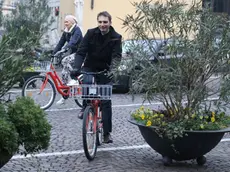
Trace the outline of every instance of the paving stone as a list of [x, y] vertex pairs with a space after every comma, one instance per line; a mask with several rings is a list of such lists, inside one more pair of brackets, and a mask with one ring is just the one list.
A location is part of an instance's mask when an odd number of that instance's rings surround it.
[[[112, 135], [114, 140], [114, 144], [102, 145], [100, 148], [94, 161], [89, 162], [83, 153], [79, 153], [67, 155], [48, 156], [32, 158], [14, 159], [10, 160], [0, 171], [1, 172], [49, 172], [53, 171], [58, 172], [105, 172], [130, 172], [128, 171], [137, 172], [145, 171], [164, 172], [210, 172], [229, 171], [230, 167], [230, 142], [222, 142], [214, 149], [206, 155], [207, 159], [207, 163], [201, 167], [197, 165], [195, 160], [190, 161], [174, 162], [173, 166], [169, 167], [165, 167], [162, 163], [162, 157], [150, 148], [139, 148], [124, 150], [119, 150], [119, 147], [138, 145], [142, 145], [146, 144], [139, 131], [137, 126], [130, 124], [128, 121], [131, 111], [135, 110], [139, 106], [121, 106], [113, 108], [113, 131]], [[77, 119], [77, 114], [79, 113], [79, 109], [72, 110], [48, 111], [47, 119], [48, 119], [52, 126], [51, 141], [48, 150], [41, 152], [44, 153], [58, 153], [70, 151], [83, 150], [82, 141], [82, 120]], [[117, 94], [113, 98], [114, 105], [123, 105], [132, 104], [131, 96]], [[67, 105], [63, 108], [72, 108], [77, 106], [72, 102]], [[136, 104], [143, 102], [140, 96], [133, 102]], [[111, 147], [115, 149], [108, 151], [100, 149], [106, 149]], [[227, 134], [223, 137], [230, 138], [228, 133]], [[158, 107], [152, 104], [152, 107], [156, 108]], [[52, 108], [57, 108], [54, 104]]]

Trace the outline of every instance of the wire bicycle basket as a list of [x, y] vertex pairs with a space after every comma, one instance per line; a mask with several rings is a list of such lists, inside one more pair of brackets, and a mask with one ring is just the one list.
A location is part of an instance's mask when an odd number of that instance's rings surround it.
[[36, 72], [49, 72], [50, 71], [50, 67], [51, 63], [50, 61], [36, 61], [31, 64], [31, 69]]
[[71, 97], [73, 97], [75, 99], [92, 100], [110, 100], [112, 96], [112, 85], [96, 85], [80, 84], [81, 85], [77, 85], [71, 86], [70, 98]]

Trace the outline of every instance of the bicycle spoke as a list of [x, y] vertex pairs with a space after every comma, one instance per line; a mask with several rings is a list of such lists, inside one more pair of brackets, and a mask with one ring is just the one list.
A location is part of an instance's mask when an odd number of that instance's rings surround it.
[[[54, 89], [54, 85], [49, 79], [44, 86], [44, 82], [45, 80], [43, 76], [36, 76], [31, 78], [24, 84], [22, 92], [23, 96], [27, 96], [32, 98], [35, 102], [37, 104], [43, 109], [46, 109], [51, 106], [55, 98], [56, 94], [55, 87]], [[44, 87], [41, 92], [41, 87]]]
[[90, 107], [86, 108], [86, 109], [84, 113], [83, 120], [83, 140], [84, 150], [87, 158], [90, 160], [94, 159], [94, 158], [96, 154], [97, 144], [96, 138], [97, 140], [97, 133], [95, 129], [94, 130], [95, 117], [93, 112], [91, 108]]

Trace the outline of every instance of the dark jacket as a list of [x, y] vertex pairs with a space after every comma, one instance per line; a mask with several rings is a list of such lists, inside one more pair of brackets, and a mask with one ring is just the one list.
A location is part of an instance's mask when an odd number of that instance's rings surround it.
[[75, 57], [75, 68], [79, 68], [80, 64], [79, 65], [79, 61], [84, 61], [84, 67], [90, 68], [90, 69], [94, 71], [111, 70], [111, 68], [115, 67], [115, 64], [119, 63], [121, 59], [122, 48], [121, 45], [122, 36], [119, 34], [111, 27], [109, 33], [102, 35], [98, 27], [97, 28], [89, 29], [84, 37], [82, 42], [80, 45]]
[[[70, 49], [70, 53], [75, 53], [77, 50], [78, 46], [81, 42], [83, 37], [82, 34], [82, 33], [79, 27], [75, 25], [73, 29], [72, 28], [71, 32], [63, 32], [63, 33], [59, 41], [59, 42], [55, 48], [53, 52], [53, 54], [54, 54], [62, 49], [62, 47], [66, 49]], [[67, 44], [65, 45], [65, 44], [67, 41]], [[63, 47], [64, 45], [66, 46], [65, 47]]]

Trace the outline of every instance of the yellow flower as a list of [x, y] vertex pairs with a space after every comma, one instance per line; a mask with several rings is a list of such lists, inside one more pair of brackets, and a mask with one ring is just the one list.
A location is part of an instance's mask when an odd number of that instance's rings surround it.
[[164, 114], [160, 114], [160, 117], [163, 118], [164, 116]]
[[215, 116], [215, 112], [211, 111], [213, 112], [211, 113], [213, 117]]
[[211, 122], [214, 123], [215, 121], [215, 117], [213, 117], [215, 116], [211, 117]]
[[143, 120], [145, 119], [145, 115], [143, 113], [141, 116], [142, 121]]
[[146, 126], [151, 126], [152, 124], [152, 123], [149, 119], [146, 124]]
[[202, 123], [200, 126], [201, 129], [204, 129], [204, 125]]

